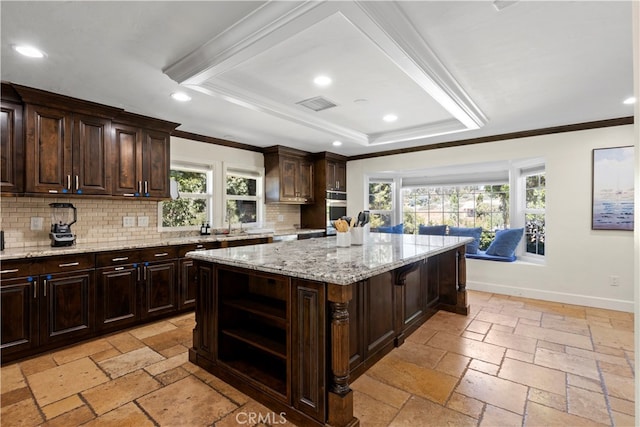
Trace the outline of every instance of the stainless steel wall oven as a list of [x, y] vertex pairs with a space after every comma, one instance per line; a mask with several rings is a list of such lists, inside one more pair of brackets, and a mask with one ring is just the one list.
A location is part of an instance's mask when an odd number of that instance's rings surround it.
[[326, 232], [327, 235], [335, 235], [336, 232], [333, 226], [333, 221], [347, 215], [347, 196], [346, 192], [327, 191], [326, 196], [326, 219], [327, 217]]

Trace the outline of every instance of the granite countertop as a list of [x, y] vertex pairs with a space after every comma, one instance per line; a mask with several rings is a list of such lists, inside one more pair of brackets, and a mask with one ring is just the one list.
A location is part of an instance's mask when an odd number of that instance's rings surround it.
[[174, 237], [170, 237], [150, 240], [126, 240], [103, 243], [78, 243], [72, 246], [66, 247], [34, 246], [19, 248], [7, 248], [0, 253], [0, 261], [29, 258], [96, 252], [116, 250], [137, 249], [159, 246], [172, 246], [185, 244], [209, 242], [241, 240], [256, 238], [273, 237], [275, 236], [297, 234], [308, 234], [320, 232], [324, 232], [324, 229], [292, 229], [276, 230], [270, 233], [241, 233], [229, 235], [222, 234], [218, 235]]
[[370, 233], [364, 237], [363, 245], [344, 248], [336, 247], [336, 237], [275, 243], [267, 245], [257, 245], [192, 252], [186, 253], [189, 258], [222, 264], [340, 285], [347, 285], [452, 249], [473, 240], [469, 237], [406, 235], [379, 233]]

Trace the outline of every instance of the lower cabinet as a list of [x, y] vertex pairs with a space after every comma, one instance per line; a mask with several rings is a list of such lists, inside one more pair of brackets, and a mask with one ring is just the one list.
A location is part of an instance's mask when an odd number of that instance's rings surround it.
[[0, 336], [0, 348], [3, 358], [9, 356], [26, 352], [38, 346], [38, 310], [39, 300], [37, 296], [37, 279], [27, 276], [2, 280], [0, 287], [0, 303], [2, 332]]
[[97, 278], [97, 302], [96, 306], [97, 326], [99, 330], [103, 331], [119, 329], [133, 325], [140, 320], [140, 311], [138, 308], [138, 301], [137, 294], [139, 270], [136, 264], [131, 264], [98, 268], [96, 272]]
[[[3, 363], [89, 338], [100, 334], [119, 330], [144, 322], [195, 308], [197, 292], [208, 292], [206, 288], [198, 290], [196, 278], [197, 273], [192, 259], [184, 258], [187, 252], [228, 246], [267, 243], [271, 238], [252, 238], [226, 242], [210, 242], [160, 247], [45, 257], [2, 261], [0, 273], [0, 307], [1, 311], [0, 356]], [[207, 340], [211, 331], [207, 330], [200, 337], [194, 332], [194, 339]]]
[[95, 334], [95, 276], [92, 256], [80, 255], [76, 256], [52, 257], [43, 260], [33, 260], [33, 262], [3, 262], [0, 287], [1, 323], [0, 346], [3, 361], [27, 355], [38, 349], [47, 349], [72, 343]]

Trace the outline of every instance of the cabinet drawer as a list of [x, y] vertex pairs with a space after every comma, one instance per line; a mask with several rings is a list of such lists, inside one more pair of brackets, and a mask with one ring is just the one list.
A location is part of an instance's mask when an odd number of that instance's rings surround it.
[[124, 251], [117, 251], [105, 252], [96, 254], [96, 267], [106, 267], [113, 266], [136, 263], [142, 261], [140, 251], [134, 250], [126, 250]]
[[142, 249], [138, 252], [142, 262], [149, 262], [160, 261], [177, 258], [178, 248], [174, 246], [161, 246], [163, 247], [158, 247]]
[[195, 243], [191, 244], [181, 245], [178, 250], [178, 258], [184, 258], [187, 252], [204, 250], [220, 248], [221, 246], [220, 242], [203, 242], [201, 243]]
[[5, 280], [20, 277], [34, 276], [40, 274], [40, 265], [34, 263], [30, 260], [9, 260], [7, 261], [2, 261], [0, 268], [0, 279]]
[[60, 256], [49, 257], [41, 259], [41, 263], [42, 273], [53, 273], [89, 269], [93, 269], [95, 266], [95, 254], [91, 253], [92, 254], [80, 254]]

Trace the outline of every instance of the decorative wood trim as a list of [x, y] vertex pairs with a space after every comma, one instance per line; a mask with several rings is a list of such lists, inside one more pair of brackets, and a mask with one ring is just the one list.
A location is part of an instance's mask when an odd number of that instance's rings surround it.
[[263, 152], [263, 148], [258, 146], [230, 141], [213, 137], [206, 136], [180, 130], [175, 130], [170, 134], [173, 136], [191, 140], [205, 143], [224, 146], [239, 149], [256, 152]]
[[353, 156], [348, 157], [348, 161], [359, 160], [401, 154], [445, 148], [506, 140], [560, 133], [594, 129], [623, 125], [634, 124], [634, 116], [625, 117], [573, 124], [530, 130], [495, 135], [462, 140], [439, 143], [373, 153]]

